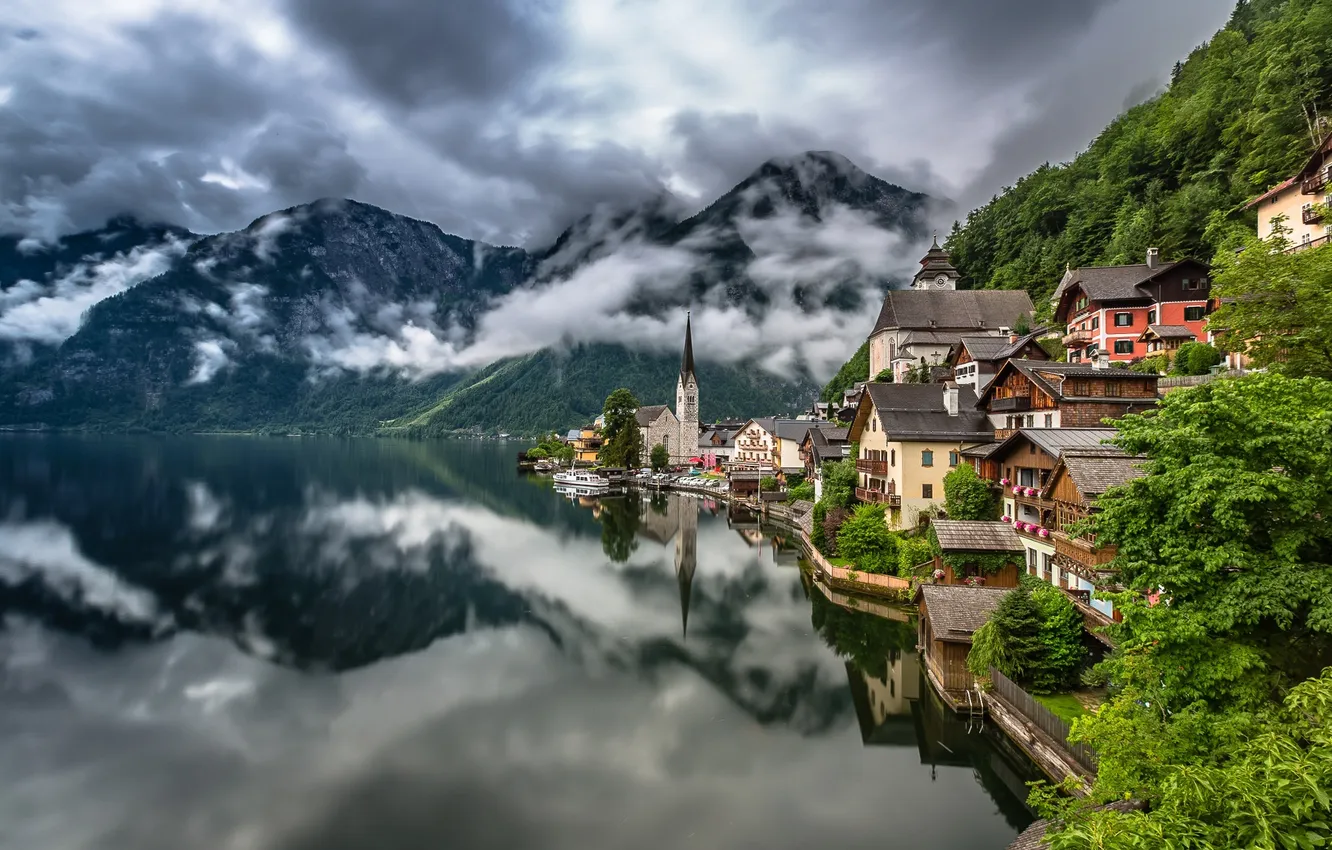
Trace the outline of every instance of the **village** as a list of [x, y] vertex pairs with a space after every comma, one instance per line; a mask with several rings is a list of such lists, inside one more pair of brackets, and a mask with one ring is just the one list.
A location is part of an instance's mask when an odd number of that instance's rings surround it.
[[[1115, 568], [1116, 546], [1098, 541], [1093, 522], [1101, 497], [1144, 475], [1146, 458], [1116, 446], [1117, 420], [1156, 409], [1169, 393], [1252, 372], [1244, 346], [1220, 346], [1209, 319], [1222, 303], [1212, 292], [1212, 268], [1195, 258], [1167, 258], [1151, 247], [1137, 264], [1066, 269], [1046, 310], [1039, 310], [1024, 290], [959, 290], [960, 275], [936, 238], [908, 287], [887, 292], [868, 340], [869, 372], [835, 398], [825, 398], [800, 415], [701, 423], [692, 331], [688, 318], [674, 410], [665, 405], [635, 407], [630, 424], [619, 426], [602, 418], [562, 437], [562, 454], [572, 465], [598, 469], [565, 473], [566, 483], [591, 487], [639, 486], [708, 492], [793, 528], [814, 579], [829, 595], [844, 594], [916, 609], [921, 669], [946, 706], [969, 717], [989, 717], [1050, 776], [1075, 795], [1086, 793], [1096, 774], [1096, 754], [1069, 739], [1071, 719], [1096, 708], [1094, 663], [1115, 647], [1115, 626], [1124, 619], [1115, 601], [1133, 593], [1156, 605], [1160, 588], [1124, 587]], [[1261, 208], [1257, 236], [1295, 254], [1327, 243], [1321, 199], [1328, 187], [1332, 145], [1329, 139], [1302, 170], [1249, 204]], [[1009, 649], [995, 646], [986, 624], [1024, 607], [1075, 648], [1061, 667], [1006, 676], [996, 663]], [[629, 453], [607, 450], [617, 440]]]

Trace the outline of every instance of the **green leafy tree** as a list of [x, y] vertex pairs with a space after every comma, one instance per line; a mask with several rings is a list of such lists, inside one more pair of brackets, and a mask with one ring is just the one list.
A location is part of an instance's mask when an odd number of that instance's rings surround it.
[[760, 479], [760, 489], [765, 492], [775, 492], [781, 489], [780, 485], [776, 477], [770, 475], [764, 476]]
[[1167, 366], [1167, 362], [1165, 357], [1161, 355], [1153, 355], [1129, 364], [1130, 371], [1146, 374], [1163, 374], [1166, 370]]
[[848, 508], [855, 504], [855, 488], [858, 482], [858, 474], [855, 468], [854, 461], [848, 458], [847, 460], [827, 462], [822, 466], [823, 492], [823, 500], [830, 506]]
[[1194, 341], [1182, 343], [1177, 351], [1170, 370], [1172, 374], [1183, 375], [1204, 375], [1209, 373], [1211, 367], [1220, 363], [1222, 359], [1221, 353], [1211, 345]]
[[1332, 257], [1326, 249], [1287, 253], [1289, 229], [1281, 225], [1267, 242], [1251, 241], [1239, 255], [1222, 254], [1218, 257], [1215, 274], [1214, 295], [1224, 299], [1221, 307], [1209, 318], [1209, 328], [1217, 332], [1222, 346], [1246, 353], [1259, 368], [1267, 368], [1293, 376], [1310, 375], [1332, 379]]
[[[1154, 604], [1134, 593], [1119, 598], [1124, 620], [1119, 639], [1125, 657], [1139, 652], [1152, 658], [1158, 700], [1178, 709], [1200, 699], [1216, 707], [1262, 706], [1273, 693], [1311, 676], [1332, 662], [1332, 499], [1332, 381], [1262, 374], [1216, 381], [1168, 394], [1155, 412], [1121, 418], [1116, 443], [1132, 455], [1146, 455], [1146, 475], [1099, 497], [1095, 529], [1098, 537], [1119, 547], [1115, 564], [1124, 587], [1141, 591], [1161, 589], [1167, 604]], [[1111, 672], [1121, 682], [1133, 669]]]
[[989, 520], [996, 519], [997, 510], [996, 501], [989, 482], [980, 478], [970, 463], [963, 463], [944, 476], [945, 507], [949, 517], [956, 520]]
[[857, 569], [871, 573], [895, 573], [897, 564], [897, 537], [887, 527], [884, 506], [877, 504], [861, 504], [856, 507], [854, 513], [841, 524], [836, 536], [838, 555], [854, 562]]
[[931, 560], [934, 553], [930, 540], [926, 537], [918, 535], [902, 535], [898, 542], [898, 575], [904, 578], [912, 577], [914, 568]]
[[1076, 685], [1079, 672], [1088, 655], [1083, 642], [1084, 629], [1082, 616], [1067, 595], [1057, 588], [1045, 582], [1040, 582], [1038, 587], [1032, 590], [1032, 597], [1039, 611], [1041, 622], [1039, 636], [1043, 651], [1039, 666], [1030, 674], [1033, 693], [1061, 693]]
[[788, 493], [788, 501], [814, 501], [814, 484], [807, 482], [803, 482], [789, 488]]
[[635, 415], [640, 405], [637, 398], [625, 387], [612, 392], [607, 398], [603, 407], [604, 424], [603, 429], [603, 446], [599, 454], [602, 465], [634, 468], [640, 466], [642, 451], [642, 435]]
[[825, 524], [828, 508], [827, 502], [820, 501], [815, 504], [812, 514], [812, 526], [810, 534], [810, 542], [818, 551], [826, 556], [831, 554], [825, 530]]
[[874, 376], [873, 381], [880, 383], [892, 383], [895, 381], [895, 377], [891, 368], [886, 368], [881, 370]]
[[[1054, 794], [1051, 789], [1033, 796], [1044, 814], [1055, 819], [1047, 834], [1051, 850], [1136, 850], [1147, 847], [1174, 850], [1201, 848], [1302, 848], [1326, 846], [1332, 808], [1332, 668], [1296, 686], [1277, 705], [1256, 714], [1210, 715], [1192, 708], [1166, 719], [1141, 699], [1122, 698], [1075, 722], [1075, 733], [1096, 743], [1100, 767], [1092, 799], [1080, 802]], [[1127, 798], [1147, 803], [1146, 811], [1125, 812], [1095, 808], [1100, 802]]]
[[545, 449], [539, 446], [527, 450], [526, 454], [527, 460], [539, 461], [549, 459], [549, 452]]
[[662, 443], [658, 443], [651, 449], [650, 460], [651, 468], [656, 471], [660, 471], [665, 469], [669, 466], [670, 460], [669, 450]]

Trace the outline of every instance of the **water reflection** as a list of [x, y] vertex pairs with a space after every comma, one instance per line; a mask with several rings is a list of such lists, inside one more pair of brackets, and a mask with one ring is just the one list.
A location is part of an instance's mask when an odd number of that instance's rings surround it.
[[1003, 847], [1017, 824], [974, 767], [942, 767], [931, 782], [913, 749], [862, 751], [863, 705], [891, 705], [848, 688], [848, 664], [899, 694], [913, 635], [900, 620], [884, 628], [805, 585], [790, 549], [755, 519], [705, 500], [670, 497], [571, 502], [513, 473], [511, 448], [487, 444], [313, 440], [13, 438], [0, 442], [0, 761], [13, 767], [0, 782], [0, 845], [19, 847], [342, 847], [639, 845], [881, 845], [882, 821], [865, 813], [889, 810], [903, 846]]

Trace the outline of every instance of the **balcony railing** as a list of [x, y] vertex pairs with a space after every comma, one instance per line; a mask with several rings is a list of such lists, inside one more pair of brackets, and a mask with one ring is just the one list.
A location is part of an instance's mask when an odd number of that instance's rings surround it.
[[1000, 398], [996, 397], [991, 400], [991, 412], [1008, 412], [1027, 411], [1031, 409], [1031, 396], [1009, 396], [1011, 397]]
[[1301, 180], [1301, 193], [1307, 195], [1318, 194], [1328, 183], [1326, 170], [1320, 170], [1316, 173]]
[[1066, 334], [1062, 339], [1062, 342], [1065, 346], [1086, 344], [1091, 342], [1094, 336], [1093, 332], [1089, 330], [1075, 329]]
[[1307, 225], [1315, 224], [1323, 220], [1324, 214], [1321, 205], [1311, 205], [1305, 205], [1302, 209], [1302, 222]]
[[892, 492], [889, 492], [860, 488], [855, 489], [856, 496], [860, 501], [873, 504], [885, 504], [891, 507], [900, 507], [901, 501], [899, 496]]
[[888, 462], [883, 460], [856, 459], [856, 466], [857, 471], [880, 476], [886, 475], [888, 471]]
[[1329, 235], [1325, 235], [1294, 243], [1286, 249], [1285, 253], [1293, 253], [1317, 247], [1328, 243], [1330, 238]]

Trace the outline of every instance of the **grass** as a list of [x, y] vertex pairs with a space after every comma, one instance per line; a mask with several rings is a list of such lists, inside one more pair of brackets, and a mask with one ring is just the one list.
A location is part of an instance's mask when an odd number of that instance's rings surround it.
[[855, 567], [854, 562], [846, 558], [834, 557], [827, 557], [826, 559], [828, 563], [834, 566], [850, 569]]
[[1078, 717], [1088, 713], [1081, 703], [1073, 694], [1056, 694], [1052, 695], [1034, 695], [1037, 700], [1056, 715], [1067, 722], [1071, 722]]

